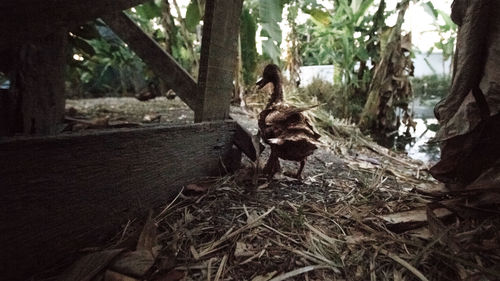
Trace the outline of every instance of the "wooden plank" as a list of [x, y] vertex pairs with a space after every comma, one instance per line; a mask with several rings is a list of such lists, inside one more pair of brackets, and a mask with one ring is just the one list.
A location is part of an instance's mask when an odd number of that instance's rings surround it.
[[[385, 222], [388, 229], [396, 233], [401, 233], [405, 231], [419, 228], [428, 223], [427, 210], [423, 208], [400, 212], [383, 215], [376, 216]], [[444, 218], [449, 216], [453, 213], [451, 211], [445, 208], [439, 208], [433, 210], [434, 214], [439, 218]], [[367, 218], [366, 220], [371, 220], [371, 218]]]
[[11, 85], [5, 100], [0, 105], [5, 111], [4, 117], [0, 122], [0, 136], [11, 135], [15, 133], [21, 133], [27, 135], [42, 135], [55, 134], [59, 132], [64, 118], [65, 94], [65, 81], [67, 30], [64, 28], [60, 28], [49, 35], [24, 44], [19, 49], [13, 56], [13, 63], [9, 73]]
[[237, 47], [239, 28], [239, 22], [242, 5], [242, 0], [235, 0], [231, 1], [223, 0], [207, 0], [205, 9], [200, 67], [198, 81], [201, 97], [201, 102], [199, 110], [195, 112], [195, 121], [198, 122], [210, 120], [221, 120], [229, 117], [229, 108], [231, 96], [234, 87], [233, 82], [237, 53]]
[[[247, 156], [250, 160], [255, 161], [257, 160], [257, 153], [256, 148], [255, 150], [255, 145], [258, 145], [260, 140], [258, 139], [253, 140], [252, 134], [245, 128], [239, 124], [238, 123], [237, 128], [237, 129], [235, 133], [234, 140], [235, 145]], [[259, 149], [261, 149], [260, 146]]]
[[196, 112], [198, 105], [198, 90], [196, 82], [192, 76], [187, 72], [176, 62], [174, 58], [159, 46], [157, 42], [148, 35], [125, 14], [121, 12], [103, 16], [103, 19], [121, 39], [125, 41], [134, 52], [163, 80], [164, 80], [168, 87], [172, 88], [177, 95], [192, 109]]
[[43, 37], [53, 32], [53, 30], [62, 27], [66, 28], [87, 22], [108, 13], [124, 10], [145, 2], [148, 0], [100, 0], [98, 1], [90, 0], [3, 0], [0, 3], [0, 25], [3, 29], [0, 33], [0, 49], [13, 46], [39, 37]]
[[257, 136], [258, 129], [257, 120], [250, 118], [249, 117], [248, 113], [243, 110], [240, 107], [232, 106], [230, 108], [230, 115], [231, 119], [237, 121], [238, 127], [234, 139], [235, 144], [250, 160], [255, 161], [257, 160], [257, 153], [256, 148], [260, 149], [259, 150], [259, 154], [264, 150], [264, 146], [260, 142], [260, 137]]
[[145, 215], [148, 209], [166, 205], [182, 184], [187, 184], [200, 177], [219, 174], [224, 171], [219, 163], [234, 153], [232, 139], [236, 129], [235, 121], [228, 121], [194, 124], [187, 126], [122, 129], [46, 137], [17, 138], [0, 142], [0, 193], [0, 250], [0, 280], [23, 280], [32, 273], [55, 263], [83, 247], [99, 245], [99, 237], [105, 241], [120, 230], [120, 225], [138, 215]]

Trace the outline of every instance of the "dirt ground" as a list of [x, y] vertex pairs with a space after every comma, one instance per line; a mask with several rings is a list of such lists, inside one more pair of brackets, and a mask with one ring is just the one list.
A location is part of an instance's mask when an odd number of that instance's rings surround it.
[[[66, 269], [61, 276], [42, 279], [68, 281], [84, 277], [88, 280], [152, 280], [159, 281], [188, 280], [250, 280], [254, 281], [311, 280], [500, 280], [500, 217], [497, 210], [475, 204], [471, 193], [465, 198], [450, 193], [427, 174], [428, 166], [379, 146], [360, 135], [352, 125], [338, 121], [332, 130], [343, 138], [322, 130], [324, 146], [308, 158], [302, 182], [279, 174], [269, 181], [256, 173], [256, 165], [247, 159], [243, 161], [243, 168], [234, 175], [197, 181], [185, 186], [177, 197], [152, 213], [147, 221], [135, 220], [121, 226], [122, 230], [106, 245], [100, 246]], [[74, 107], [80, 114], [89, 118], [111, 114], [112, 119], [139, 122], [148, 114], [158, 113], [162, 115], [161, 122], [192, 122], [192, 113], [177, 100], [159, 99], [144, 103], [129, 99], [108, 99], [101, 100], [68, 101], [68, 107]], [[244, 119], [244, 110], [232, 109], [234, 119]], [[283, 162], [284, 170], [296, 171], [297, 163]], [[267, 149], [261, 157], [261, 168], [267, 158]], [[247, 126], [252, 127], [255, 120], [246, 117]]]
[[151, 123], [144, 118], [150, 116], [162, 116], [158, 123], [171, 124], [181, 124], [192, 123], [194, 120], [194, 112], [177, 97], [173, 99], [168, 99], [165, 97], [160, 97], [144, 102], [138, 100], [130, 97], [119, 98], [111, 97], [106, 98], [87, 99], [75, 100], [66, 100], [66, 111], [73, 107], [83, 117], [89, 119], [109, 116], [111, 121], [125, 120], [131, 122], [140, 122]]

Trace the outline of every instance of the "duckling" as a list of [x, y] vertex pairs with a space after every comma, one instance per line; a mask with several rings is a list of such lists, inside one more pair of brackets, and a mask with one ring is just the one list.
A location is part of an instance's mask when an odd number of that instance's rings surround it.
[[317, 106], [318, 105], [304, 108], [298, 108], [284, 103], [281, 81], [281, 72], [277, 65], [270, 64], [265, 67], [263, 74], [262, 79], [256, 83], [260, 89], [269, 83], [273, 83], [273, 92], [264, 110], [259, 114], [258, 123], [260, 134], [265, 143], [269, 144], [271, 148], [271, 153], [263, 172], [271, 177], [277, 172], [281, 170], [279, 158], [286, 160], [296, 161], [300, 163], [300, 167], [294, 176], [298, 179], [300, 179], [307, 157], [313, 153], [317, 146], [320, 135], [316, 132], [303, 112]]

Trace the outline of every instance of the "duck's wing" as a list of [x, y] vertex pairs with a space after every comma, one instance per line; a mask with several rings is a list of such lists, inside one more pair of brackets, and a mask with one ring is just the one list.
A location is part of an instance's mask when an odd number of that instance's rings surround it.
[[298, 133], [302, 133], [306, 134], [309, 138], [316, 140], [320, 138], [321, 136], [310, 123], [308, 119], [304, 116], [304, 121], [302, 122], [293, 123], [287, 126], [286, 131], [294, 132]]
[[310, 109], [320, 106], [318, 105], [320, 104], [307, 107], [300, 107], [300, 108], [283, 104], [276, 104], [269, 109], [273, 109], [269, 113], [265, 118], [265, 125], [269, 125], [277, 123], [289, 123], [301, 121], [303, 118], [303, 116], [299, 114]]

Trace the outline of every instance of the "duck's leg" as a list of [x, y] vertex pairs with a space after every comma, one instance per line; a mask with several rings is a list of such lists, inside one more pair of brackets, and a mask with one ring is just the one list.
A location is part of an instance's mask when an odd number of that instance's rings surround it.
[[305, 159], [301, 161], [300, 160], [300, 164], [299, 168], [295, 177], [298, 179], [302, 179], [302, 176], [301, 175], [305, 165], [306, 160]]
[[263, 170], [264, 173], [268, 175], [270, 179], [276, 172], [280, 170], [280, 165], [279, 160], [274, 148], [271, 145], [271, 153], [267, 162]]

